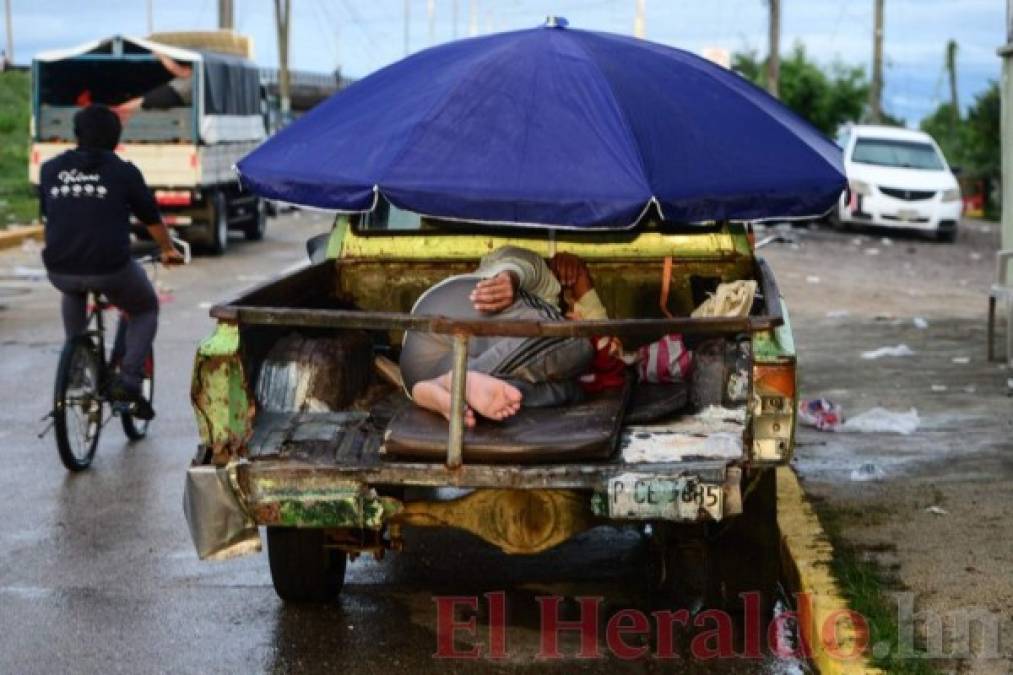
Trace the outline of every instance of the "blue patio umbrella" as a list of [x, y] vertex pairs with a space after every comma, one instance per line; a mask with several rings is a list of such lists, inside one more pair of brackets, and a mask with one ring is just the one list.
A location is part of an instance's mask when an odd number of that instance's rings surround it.
[[655, 207], [665, 220], [685, 222], [810, 216], [827, 211], [846, 185], [839, 148], [797, 115], [737, 74], [687, 52], [626, 36], [570, 29], [563, 20], [550, 20], [544, 27], [458, 41], [421, 51], [358, 81], [298, 119], [241, 160], [238, 165], [243, 184], [261, 196], [303, 205], [352, 212], [370, 211], [382, 196], [399, 208], [434, 217], [487, 223], [568, 228], [628, 228]]

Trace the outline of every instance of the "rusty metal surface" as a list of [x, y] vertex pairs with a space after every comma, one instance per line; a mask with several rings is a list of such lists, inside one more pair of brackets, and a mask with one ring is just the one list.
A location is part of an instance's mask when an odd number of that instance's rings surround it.
[[543, 490], [537, 491], [490, 489], [475, 491], [461, 498], [448, 501], [424, 501], [408, 503], [392, 519], [396, 524], [420, 527], [452, 527], [469, 531], [509, 554], [535, 554], [554, 547], [597, 523], [591, 512], [591, 500], [586, 493], [563, 490]]

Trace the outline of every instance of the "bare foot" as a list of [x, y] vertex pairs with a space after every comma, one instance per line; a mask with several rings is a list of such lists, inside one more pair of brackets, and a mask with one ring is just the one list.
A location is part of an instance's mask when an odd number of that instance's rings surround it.
[[[468, 371], [466, 385], [466, 400], [474, 411], [490, 419], [500, 421], [517, 413], [521, 406], [522, 394], [516, 387], [495, 377], [474, 371]], [[438, 379], [445, 387], [449, 387], [451, 374], [449, 373]]]
[[[412, 389], [412, 398], [414, 403], [424, 408], [442, 415], [450, 421], [451, 397], [450, 391], [443, 386], [439, 379], [423, 381], [415, 384]], [[465, 407], [465, 427], [472, 428], [476, 425], [475, 415], [471, 408]]]

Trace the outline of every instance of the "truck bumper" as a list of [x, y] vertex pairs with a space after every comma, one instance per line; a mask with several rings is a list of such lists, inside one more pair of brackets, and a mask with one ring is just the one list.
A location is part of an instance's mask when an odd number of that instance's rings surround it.
[[184, 512], [199, 559], [221, 560], [259, 552], [262, 548], [257, 524], [237, 498], [234, 488], [234, 468], [208, 465], [189, 467], [186, 476], [183, 503]]

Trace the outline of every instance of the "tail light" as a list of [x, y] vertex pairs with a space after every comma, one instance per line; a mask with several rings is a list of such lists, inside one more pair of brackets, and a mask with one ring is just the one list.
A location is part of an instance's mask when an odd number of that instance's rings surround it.
[[192, 193], [187, 191], [155, 190], [155, 197], [156, 201], [159, 206], [189, 206], [193, 201]]
[[753, 369], [753, 389], [751, 403], [752, 431], [753, 438], [751, 459], [763, 462], [784, 462], [789, 460], [793, 443], [796, 408], [795, 395], [796, 389], [795, 362], [786, 362], [775, 364], [756, 364]]

